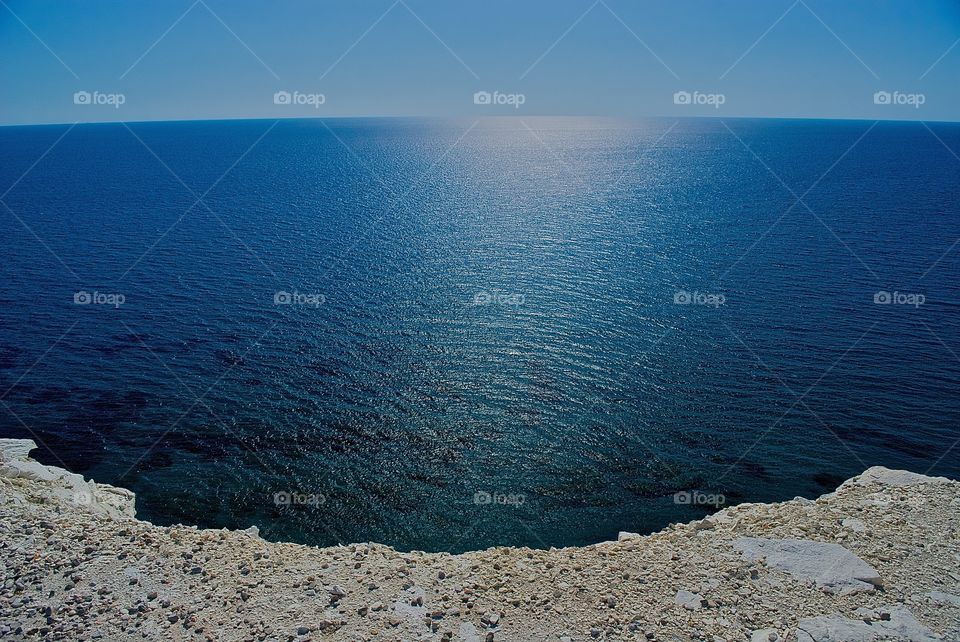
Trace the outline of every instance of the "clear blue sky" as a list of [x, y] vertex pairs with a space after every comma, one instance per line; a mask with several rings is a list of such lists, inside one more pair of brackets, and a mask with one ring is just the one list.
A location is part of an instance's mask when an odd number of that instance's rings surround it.
[[[90, 121], [311, 116], [536, 114], [633, 116], [686, 115], [867, 118], [960, 120], [960, 3], [953, 0], [697, 0], [693, 1], [575, 0], [135, 0], [0, 0], [0, 124]], [[479, 90], [524, 95], [523, 105], [474, 105], [473, 94]], [[273, 104], [275, 91], [324, 94], [321, 106]], [[123, 94], [122, 106], [74, 104], [75, 91]], [[677, 91], [723, 94], [721, 106], [674, 104]], [[874, 104], [876, 91], [898, 92], [904, 104]], [[916, 108], [906, 96], [920, 94], [923, 102]]]

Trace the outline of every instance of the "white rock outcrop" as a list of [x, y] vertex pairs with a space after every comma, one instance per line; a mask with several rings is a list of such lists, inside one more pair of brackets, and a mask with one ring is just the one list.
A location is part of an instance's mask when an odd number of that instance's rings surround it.
[[29, 458], [29, 453], [37, 448], [36, 444], [33, 440], [21, 439], [0, 439], [0, 477], [28, 479], [50, 483], [50, 494], [63, 501], [96, 513], [101, 513], [114, 517], [135, 517], [135, 495], [129, 490], [85, 480], [82, 476], [57, 467], [45, 465]]
[[909, 610], [901, 605], [880, 608], [874, 612], [861, 612], [862, 619], [850, 619], [838, 613], [818, 617], [801, 619], [797, 629], [797, 642], [878, 642], [887, 640], [901, 642], [942, 642], [933, 632], [918, 621]]
[[880, 466], [873, 466], [860, 475], [844, 483], [860, 485], [880, 484], [897, 487], [908, 487], [928, 483], [947, 483], [951, 481], [944, 477], [932, 477], [904, 470], [895, 470]]
[[798, 579], [812, 582], [826, 591], [843, 594], [865, 591], [872, 591], [883, 584], [878, 571], [841, 545], [807, 540], [787, 539], [740, 538], [733, 542], [734, 549], [742, 553], [745, 559], [752, 561], [764, 560], [769, 567], [783, 571]]

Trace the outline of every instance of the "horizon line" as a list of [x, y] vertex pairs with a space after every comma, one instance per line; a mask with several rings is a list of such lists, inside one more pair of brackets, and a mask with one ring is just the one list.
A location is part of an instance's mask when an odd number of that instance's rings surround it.
[[472, 118], [478, 121], [499, 119], [536, 118], [555, 118], [633, 121], [649, 120], [779, 120], [911, 123], [959, 124], [960, 120], [893, 118], [839, 117], [811, 116], [763, 116], [741, 115], [720, 116], [706, 115], [646, 115], [640, 116], [552, 114], [506, 114], [472, 115], [341, 115], [319, 116], [288, 116], [270, 117], [266, 116], [238, 117], [189, 118], [87, 121], [64, 121], [33, 123], [0, 123], [0, 128], [68, 126], [121, 124], [182, 123], [305, 120], [389, 120], [412, 119], [435, 120], [468, 120]]

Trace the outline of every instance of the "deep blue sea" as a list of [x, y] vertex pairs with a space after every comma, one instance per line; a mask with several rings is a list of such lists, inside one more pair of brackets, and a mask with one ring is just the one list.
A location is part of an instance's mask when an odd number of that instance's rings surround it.
[[528, 118], [473, 121], [395, 119], [184, 122], [0, 128], [0, 388], [0, 437], [33, 437], [44, 444], [37, 458], [137, 492], [139, 516], [157, 523], [260, 529], [263, 537], [317, 544], [376, 541], [407, 549], [459, 551], [500, 544], [541, 547], [590, 543], [702, 516], [715, 504], [814, 497], [873, 464], [960, 476], [960, 396], [960, 157], [960, 126], [939, 123], [759, 120], [609, 120]]

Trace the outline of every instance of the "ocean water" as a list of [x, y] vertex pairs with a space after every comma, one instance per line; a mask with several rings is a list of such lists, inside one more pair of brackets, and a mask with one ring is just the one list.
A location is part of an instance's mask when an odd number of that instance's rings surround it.
[[943, 124], [765, 120], [609, 120], [528, 118], [473, 121], [376, 119], [147, 123], [1, 128], [0, 137], [0, 246], [0, 435], [42, 441], [37, 458], [137, 492], [139, 515], [156, 523], [241, 528], [256, 524], [266, 538], [318, 544], [375, 540], [408, 549], [456, 551], [503, 544], [543, 547], [588, 543], [704, 516], [718, 504], [816, 496], [873, 464], [957, 477], [960, 433], [960, 244], [960, 126]]

